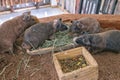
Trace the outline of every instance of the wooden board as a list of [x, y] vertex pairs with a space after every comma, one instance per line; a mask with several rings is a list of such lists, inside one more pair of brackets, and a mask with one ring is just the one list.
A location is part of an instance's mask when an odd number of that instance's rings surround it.
[[61, 15], [49, 17], [44, 18], [40, 19], [40, 22], [48, 22], [58, 18], [62, 18], [64, 22], [68, 22], [69, 21], [70, 22], [72, 20], [81, 19], [79, 18], [86, 17], [90, 17], [98, 19], [98, 20], [100, 23], [101, 27], [106, 28], [113, 27], [120, 30], [120, 15], [112, 15], [108, 14], [110, 15], [107, 15], [103, 14], [105, 15], [91, 14], [64, 14], [62, 15]]
[[[53, 60], [55, 67], [56, 70], [58, 75], [59, 80], [98, 80], [98, 64], [97, 63], [90, 53], [83, 47], [79, 47], [74, 49], [63, 51], [65, 52], [61, 52], [53, 54]], [[70, 58], [78, 55], [83, 55], [85, 58], [88, 64], [89, 65], [83, 68], [78, 69], [71, 72], [65, 73], [63, 73], [63, 72], [60, 65], [58, 60], [61, 59]]]
[[30, 55], [39, 55], [49, 53], [62, 51], [70, 49], [77, 47], [77, 46], [72, 43], [70, 44], [65, 46], [59, 47], [54, 47], [44, 48], [38, 49], [31, 51], [27, 50], [27, 53]]

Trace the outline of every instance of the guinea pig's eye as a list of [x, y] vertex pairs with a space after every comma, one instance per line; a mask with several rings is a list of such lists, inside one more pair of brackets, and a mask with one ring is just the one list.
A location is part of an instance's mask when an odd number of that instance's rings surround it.
[[30, 20], [35, 21], [35, 19], [33, 18]]
[[88, 32], [84, 31], [82, 31], [81, 34], [83, 35], [84, 34], [88, 34]]

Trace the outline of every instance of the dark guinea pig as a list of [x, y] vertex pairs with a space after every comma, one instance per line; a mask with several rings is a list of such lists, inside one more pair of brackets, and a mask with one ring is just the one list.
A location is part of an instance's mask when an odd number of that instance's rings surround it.
[[103, 33], [90, 34], [82, 35], [78, 37], [75, 37], [73, 40], [75, 44], [87, 47], [91, 48], [89, 49], [94, 51], [93, 52], [93, 53], [97, 53], [106, 50], [104, 51], [109, 51], [120, 52], [120, 31], [118, 30], [108, 30], [110, 31], [102, 32]]
[[61, 19], [57, 19], [51, 22], [45, 23], [39, 23], [32, 26], [25, 31], [24, 35], [24, 39], [22, 45], [22, 46], [25, 50], [29, 50], [33, 48], [34, 49], [35, 49], [42, 45], [45, 41], [45, 40], [50, 39], [51, 35], [52, 37], [54, 33], [59, 31], [63, 31], [68, 29], [66, 25], [64, 24], [63, 23]]
[[72, 36], [78, 36], [84, 34], [88, 33], [86, 34], [96, 33], [100, 32], [101, 28], [100, 29], [100, 24], [99, 23], [96, 19], [88, 17], [84, 17], [86, 18], [82, 18], [78, 20], [75, 20], [71, 21], [72, 25], [70, 26], [70, 30], [69, 31]]
[[28, 12], [24, 12], [23, 14], [12, 19], [7, 21], [0, 25], [0, 53], [10, 52], [13, 53], [14, 49], [13, 50], [13, 45], [15, 42], [16, 38], [18, 38], [21, 34], [22, 33], [26, 30], [24, 29], [26, 29], [31, 26], [39, 22], [39, 19], [36, 17], [30, 14], [32, 13]]

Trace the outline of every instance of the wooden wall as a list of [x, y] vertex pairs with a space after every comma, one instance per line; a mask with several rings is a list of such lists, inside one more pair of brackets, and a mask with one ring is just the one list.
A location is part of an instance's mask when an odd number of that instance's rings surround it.
[[80, 11], [80, 1], [82, 0], [76, 0], [75, 12], [77, 15]]
[[[115, 14], [120, 14], [120, 0], [118, 1], [118, 3], [117, 3], [117, 0], [98, 0], [98, 3], [99, 5], [97, 5], [97, 3], [95, 5], [94, 4], [92, 9], [96, 8], [97, 7], [97, 10], [95, 9], [96, 13], [98, 13], [98, 14], [114, 14], [114, 11], [115, 11]], [[67, 10], [68, 12], [70, 12], [70, 13], [77, 13], [78, 14], [79, 12], [84, 13], [87, 9], [86, 9], [86, 5], [85, 2], [86, 0], [70, 0], [68, 1], [68, 0], [59, 0], [60, 1], [60, 3], [63, 9]], [[80, 11], [80, 5], [83, 5], [81, 11]], [[91, 10], [92, 14], [95, 14], [94, 10]], [[89, 1], [92, 1], [94, 3], [96, 2], [94, 0], [93, 1], [92, 0], [89, 0]], [[80, 3], [82, 1], [84, 2], [82, 4]], [[117, 7], [116, 7], [116, 3], [117, 3]], [[99, 7], [100, 7], [100, 10], [99, 10]], [[90, 10], [88, 12], [90, 12]], [[97, 2], [97, 0], [96, 1]], [[87, 1], [88, 1], [88, 0]], [[96, 6], [95, 6], [96, 5]]]

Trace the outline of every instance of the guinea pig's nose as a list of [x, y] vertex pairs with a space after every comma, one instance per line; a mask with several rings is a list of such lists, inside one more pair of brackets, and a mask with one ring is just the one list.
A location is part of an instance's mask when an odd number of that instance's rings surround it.
[[67, 30], [68, 28], [69, 27], [65, 25], [63, 26], [64, 30]]

